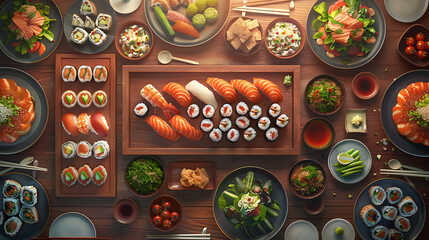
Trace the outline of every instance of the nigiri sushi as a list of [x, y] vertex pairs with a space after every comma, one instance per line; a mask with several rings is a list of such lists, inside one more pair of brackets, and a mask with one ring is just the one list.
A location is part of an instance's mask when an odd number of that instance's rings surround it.
[[146, 121], [160, 136], [165, 138], [166, 139], [172, 141], [177, 141], [180, 136], [180, 134], [173, 129], [163, 120], [159, 117], [154, 115], [150, 115], [146, 120]]
[[181, 14], [178, 12], [171, 10], [169, 10], [166, 15], [166, 17], [169, 21], [174, 22], [178, 21], [179, 20], [189, 24], [191, 24], [190, 20], [185, 16]]
[[151, 84], [147, 84], [142, 88], [140, 92], [141, 96], [147, 100], [149, 102], [150, 102], [153, 107], [158, 107], [162, 109], [164, 113], [164, 115], [168, 121], [171, 117], [171, 113], [178, 114], [179, 114], [179, 110], [173, 105], [172, 104], [167, 102], [160, 92], [152, 85]]
[[177, 20], [173, 26], [173, 30], [196, 38], [199, 38], [199, 33], [197, 29], [193, 26], [190, 24], [180, 20]]
[[216, 109], [217, 109], [218, 105], [214, 95], [213, 92], [203, 85], [197, 81], [195, 80], [190, 81], [185, 87], [186, 89], [200, 100], [206, 104], [211, 105]]
[[208, 77], [206, 82], [229, 103], [233, 103], [237, 101], [237, 94], [233, 86], [229, 83], [223, 79], [218, 78]]
[[170, 82], [163, 87], [163, 91], [167, 92], [170, 95], [176, 99], [176, 100], [181, 106], [186, 107], [187, 107], [192, 104], [192, 98], [190, 94], [183, 86], [179, 84], [174, 82]]
[[200, 130], [195, 128], [184, 118], [178, 115], [175, 115], [174, 117], [170, 119], [170, 123], [173, 127], [175, 129], [182, 135], [187, 138], [194, 141], [199, 141], [204, 133]]
[[105, 117], [101, 112], [97, 111], [92, 114], [90, 118], [90, 122], [91, 130], [96, 134], [101, 137], [105, 137], [108, 136], [109, 130], [109, 126]]
[[90, 122], [90, 118], [87, 113], [82, 113], [77, 117], [76, 124], [78, 129], [80, 133], [84, 134], [88, 134], [90, 131], [90, 126], [91, 126]]
[[260, 78], [254, 78], [253, 81], [254, 85], [262, 91], [272, 102], [277, 103], [281, 102], [283, 98], [283, 97], [279, 88], [279, 87], [272, 82], [268, 80]]
[[257, 88], [255, 85], [245, 80], [238, 79], [235, 79], [231, 80], [231, 85], [247, 98], [250, 101], [255, 104], [257, 104], [261, 102], [262, 101], [262, 97]]

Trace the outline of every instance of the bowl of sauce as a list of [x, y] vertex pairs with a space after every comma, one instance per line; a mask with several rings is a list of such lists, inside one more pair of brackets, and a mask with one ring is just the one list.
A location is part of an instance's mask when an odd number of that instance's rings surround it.
[[323, 118], [313, 118], [306, 123], [303, 129], [303, 140], [306, 145], [311, 148], [316, 150], [320, 150], [325, 149], [332, 145], [335, 137], [335, 132], [331, 122]]
[[119, 222], [125, 224], [127, 224], [131, 223], [137, 218], [138, 214], [138, 206], [136, 202], [131, 199], [127, 198], [119, 200], [115, 203], [114, 207], [114, 211], [113, 211], [115, 219]]
[[373, 74], [369, 72], [361, 72], [355, 76], [352, 82], [352, 89], [354, 93], [358, 98], [363, 99], [370, 99], [374, 97], [378, 93], [379, 89], [379, 81], [377, 77]]

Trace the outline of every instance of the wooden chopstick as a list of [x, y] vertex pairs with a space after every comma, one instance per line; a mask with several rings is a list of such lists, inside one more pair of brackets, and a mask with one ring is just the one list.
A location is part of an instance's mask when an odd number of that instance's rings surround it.
[[211, 239], [210, 234], [170, 234], [166, 235], [146, 235], [147, 239], [163, 239], [186, 240], [209, 240]]
[[392, 172], [380, 171], [380, 174], [387, 175], [391, 175], [404, 176], [417, 177], [421, 177], [425, 178], [429, 177], [429, 174], [416, 174], [408, 173]]
[[275, 11], [268, 11], [256, 10], [245, 8], [236, 8], [232, 9], [235, 11], [248, 12], [253, 13], [257, 13], [273, 15], [286, 16], [290, 16], [290, 13], [281, 12]]
[[16, 163], [8, 162], [4, 161], [0, 161], [0, 167], [10, 167], [22, 169], [33, 170], [41, 171], [45, 171], [49, 170], [47, 168], [37, 167], [29, 165], [23, 165]]
[[380, 169], [380, 171], [389, 172], [403, 173], [420, 174], [428, 175], [429, 173], [429, 171], [425, 171], [421, 170], [422, 171], [410, 170], [404, 170], [400, 169], [402, 170], [397, 169], [399, 170], [391, 169]]
[[269, 11], [277, 12], [281, 12], [290, 13], [290, 10], [288, 9], [282, 9], [268, 8], [252, 7], [243, 6], [241, 7], [236, 7], [240, 9], [252, 10]]
[[[257, 0], [255, 1], [249, 1], [244, 5], [249, 6], [258, 6], [265, 5], [276, 4], [290, 2], [290, 0]], [[232, 7], [238, 6], [242, 6], [244, 4], [241, 2], [233, 5], [235, 6]]]

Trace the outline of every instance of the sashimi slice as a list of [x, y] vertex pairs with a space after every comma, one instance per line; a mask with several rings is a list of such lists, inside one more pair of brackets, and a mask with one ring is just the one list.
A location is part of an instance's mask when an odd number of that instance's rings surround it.
[[22, 17], [22, 15], [17, 12], [16, 11], [13, 17], [12, 16], [12, 21], [16, 24], [19, 29], [22, 29], [28, 26], [28, 24], [26, 20]]
[[173, 141], [177, 141], [180, 136], [180, 134], [173, 129], [163, 120], [159, 117], [154, 115], [150, 115], [146, 120], [146, 121], [154, 130], [156, 132], [162, 137], [168, 140]]
[[340, 33], [332, 32], [332, 37], [334, 41], [344, 45], [348, 43], [348, 39], [350, 38], [350, 30], [346, 29], [342, 29], [342, 33]]
[[343, 27], [341, 25], [330, 22], [329, 21], [327, 25], [330, 30], [335, 31]]
[[189, 35], [190, 36], [197, 38], [199, 38], [199, 34], [196, 28], [192, 26], [192, 25], [180, 20], [177, 20], [174, 25], [173, 28], [174, 31]]
[[250, 101], [255, 104], [257, 104], [261, 102], [262, 101], [262, 97], [257, 88], [255, 85], [245, 80], [238, 79], [235, 79], [231, 80], [231, 85], [247, 98]]
[[272, 102], [277, 103], [281, 102], [283, 98], [283, 97], [280, 90], [278, 86], [272, 82], [268, 80], [260, 78], [254, 78], [253, 81], [254, 85], [262, 91]]
[[206, 82], [218, 93], [224, 98], [227, 102], [232, 103], [236, 102], [238, 97], [236, 92], [233, 86], [229, 83], [223, 79], [218, 78], [209, 77]]
[[193, 127], [187, 120], [182, 117], [178, 115], [175, 115], [174, 117], [170, 119], [170, 123], [173, 127], [175, 129], [182, 135], [187, 138], [194, 141], [199, 141], [204, 133], [202, 131]]
[[163, 91], [167, 92], [170, 95], [174, 98], [176, 99], [176, 100], [181, 106], [186, 107], [187, 107], [192, 104], [192, 98], [190, 94], [183, 86], [179, 84], [174, 82], [170, 82], [163, 87]]
[[14, 30], [18, 30], [19, 29], [17, 25], [13, 22], [9, 24], [8, 27], [9, 29], [13, 31]]
[[28, 27], [33, 31], [34, 35], [39, 36], [42, 31], [42, 30], [39, 26], [35, 25], [29, 25]]
[[30, 25], [36, 25], [41, 26], [43, 25], [45, 21], [45, 17], [44, 17], [40, 15], [30, 19], [28, 23]]
[[364, 31], [363, 28], [358, 28], [360, 29], [356, 29], [351, 32], [351, 36], [353, 40], [358, 41], [358, 42], [361, 41]]
[[181, 14], [178, 12], [171, 10], [169, 10], [166, 15], [166, 17], [169, 21], [174, 22], [178, 21], [179, 20], [189, 24], [191, 24], [190, 20], [185, 16]]

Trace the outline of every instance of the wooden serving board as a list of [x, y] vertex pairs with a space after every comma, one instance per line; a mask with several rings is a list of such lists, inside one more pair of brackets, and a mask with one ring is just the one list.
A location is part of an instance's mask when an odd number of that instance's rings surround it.
[[[122, 72], [123, 90], [122, 94], [123, 104], [122, 116], [123, 120], [123, 154], [133, 155], [144, 154], [171, 155], [179, 154], [184, 155], [300, 155], [300, 101], [300, 65], [231, 65], [193, 66], [128, 65], [124, 65]], [[176, 106], [180, 111], [180, 115], [186, 119], [195, 127], [199, 129], [203, 118], [201, 114], [195, 119], [191, 119], [187, 114], [187, 109], [179, 105], [176, 100], [162, 90], [163, 86], [170, 82], [176, 82], [184, 86], [192, 80], [197, 80], [214, 92], [218, 105], [216, 114], [212, 120], [216, 128], [222, 118], [218, 111], [221, 106], [227, 102], [206, 83], [207, 77], [217, 77], [229, 81], [233, 79], [243, 79], [253, 82], [254, 77], [264, 78], [273, 81], [281, 90], [284, 99], [280, 103], [283, 113], [287, 114], [291, 120], [287, 127], [279, 130], [280, 135], [273, 143], [265, 139], [265, 131], [261, 131], [257, 126], [257, 120], [251, 120], [250, 124], [257, 132], [256, 138], [248, 143], [242, 136], [244, 130], [240, 130], [240, 139], [234, 143], [229, 142], [224, 133], [222, 140], [218, 143], [212, 142], [206, 132], [198, 143], [181, 136], [177, 142], [168, 141], [160, 136], [146, 123], [144, 118], [137, 117], [133, 111], [134, 106], [141, 101], [149, 107], [149, 115], [155, 114], [165, 120], [162, 109], [152, 107], [140, 94], [140, 90], [147, 84], [151, 84], [162, 93], [166, 100]], [[267, 116], [268, 107], [273, 103], [264, 95], [263, 100], [259, 105], [263, 111], [262, 116]], [[288, 88], [283, 85], [285, 75], [292, 75], [294, 84]], [[245, 101], [251, 109], [253, 104], [238, 92], [239, 97], [237, 102], [231, 105], [235, 107], [239, 101]], [[191, 96], [193, 100], [201, 109], [206, 105], [194, 96]], [[230, 120], [234, 122], [237, 116], [235, 110]], [[271, 118], [271, 126], [275, 125], [275, 119]]]
[[[56, 197], [116, 197], [116, 59], [114, 54], [83, 55], [79, 54], [57, 54], [55, 65], [55, 137], [55, 193]], [[97, 111], [102, 112], [106, 119], [109, 125], [109, 132], [107, 137], [100, 137], [91, 131], [88, 135], [80, 134], [77, 136], [68, 135], [63, 128], [61, 121], [63, 114], [72, 112], [77, 116], [82, 113], [86, 113], [89, 115]], [[108, 175], [106, 181], [103, 185], [98, 186], [91, 182], [88, 185], [84, 186], [77, 182], [74, 186], [69, 187], [62, 183], [61, 178], [62, 169], [72, 166], [77, 169], [86, 164], [92, 169], [102, 164], [106, 169]], [[73, 141], [77, 143], [84, 140], [92, 144], [97, 141], [102, 140], [107, 141], [110, 147], [110, 152], [108, 156], [101, 160], [94, 158], [92, 155], [88, 158], [84, 159], [77, 156], [70, 159], [63, 159], [61, 149], [62, 144], [67, 141]], [[89, 108], [82, 108], [77, 104], [72, 108], [67, 108], [62, 105], [61, 99], [62, 93], [67, 90], [72, 90], [77, 94], [83, 90], [87, 90], [92, 93], [98, 90], [102, 90], [106, 92], [108, 99], [107, 105], [102, 108], [95, 107], [93, 103]], [[82, 65], [87, 65], [93, 68], [97, 65], [102, 65], [106, 67], [108, 71], [108, 78], [107, 82], [95, 82], [93, 79], [89, 82], [82, 83], [77, 78], [75, 82], [64, 82], [62, 78], [62, 70], [65, 65], [70, 65], [75, 66], [76, 70]]]

